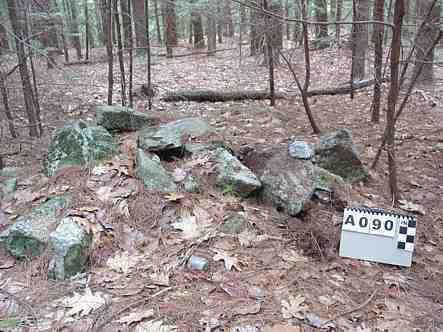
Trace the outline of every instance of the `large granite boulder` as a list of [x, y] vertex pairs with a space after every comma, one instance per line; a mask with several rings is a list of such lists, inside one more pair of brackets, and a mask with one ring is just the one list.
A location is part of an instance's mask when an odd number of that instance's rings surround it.
[[71, 124], [67, 125], [57, 130], [56, 131], [48, 150], [48, 154], [45, 163], [46, 172], [48, 176], [54, 175], [56, 171], [64, 166], [79, 165], [83, 165], [108, 158], [117, 151], [117, 145], [115, 144], [111, 135], [105, 128], [98, 126], [91, 126], [83, 121], [78, 121]]
[[67, 199], [63, 197], [54, 197], [32, 210], [30, 214], [26, 216], [19, 217], [17, 221], [0, 234], [0, 239], [5, 245], [10, 254], [19, 259], [35, 257], [41, 255], [47, 247], [51, 230], [56, 227], [61, 210], [67, 206]]
[[190, 137], [194, 138], [201, 137], [213, 131], [213, 129], [203, 120], [196, 118], [186, 118], [162, 125], [158, 127], [153, 127], [147, 128], [141, 131], [138, 138], [138, 147], [148, 151], [162, 151], [164, 152], [170, 150], [182, 149]]
[[349, 130], [343, 129], [332, 133], [322, 136], [318, 145], [315, 150], [315, 156], [313, 160], [315, 164], [335, 174], [340, 176], [347, 181], [352, 182], [363, 180], [367, 178], [368, 174], [363, 165], [356, 148], [353, 143], [351, 134]]
[[217, 185], [224, 188], [228, 188], [234, 192], [242, 196], [247, 196], [261, 187], [261, 183], [255, 174], [250, 169], [245, 166], [233, 155], [223, 148], [218, 148], [212, 152], [212, 159], [215, 163], [217, 173], [216, 182]]
[[136, 173], [137, 177], [142, 180], [146, 189], [158, 191], [163, 192], [177, 192], [177, 187], [172, 176], [164, 169], [158, 156], [144, 151], [142, 149], [138, 149], [136, 155], [136, 165], [137, 163]]
[[52, 251], [52, 257], [49, 264], [48, 274], [50, 278], [58, 280], [63, 280], [82, 272], [85, 269], [89, 253], [89, 248], [91, 241], [91, 236], [80, 226], [74, 222], [72, 218], [67, 217], [62, 220], [55, 230], [49, 236], [49, 246]]
[[155, 125], [157, 121], [144, 113], [138, 112], [130, 108], [117, 105], [100, 105], [95, 107], [96, 115], [96, 120], [98, 125], [103, 127], [112, 132], [115, 131], [126, 131], [137, 130], [147, 126]]

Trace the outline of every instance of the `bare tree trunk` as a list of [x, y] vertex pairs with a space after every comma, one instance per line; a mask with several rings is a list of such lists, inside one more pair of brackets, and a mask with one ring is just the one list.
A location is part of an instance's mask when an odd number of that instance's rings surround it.
[[129, 41], [131, 37], [130, 32], [131, 34], [132, 28], [130, 25], [131, 23], [131, 18], [129, 14], [130, 8], [129, 10], [127, 0], [120, 0], [120, 7], [122, 20], [123, 34], [123, 42], [124, 48], [128, 48], [129, 46]]
[[[291, 24], [288, 22], [287, 21], [285, 25], [286, 33], [286, 38], [287, 40], [291, 40], [291, 28], [290, 30]], [[285, 13], [286, 17], [290, 17], [290, 11], [289, 0], [286, 0], [285, 3]]]
[[148, 109], [151, 110], [152, 108], [152, 104], [153, 90], [152, 86], [151, 69], [151, 55], [150, 34], [150, 29], [149, 31], [150, 23], [149, 2], [149, 0], [145, 0], [145, 6], [144, 6], [146, 22], [145, 21], [146, 26], [146, 30], [147, 36], [146, 34], [147, 44], [147, 81], [148, 103]]
[[[382, 77], [383, 55], [383, 42], [384, 26], [381, 24], [376, 24], [374, 27], [373, 40], [374, 38], [374, 49], [375, 55], [374, 60], [375, 82], [374, 88], [373, 99], [371, 109], [371, 121], [374, 123], [378, 123], [380, 118], [381, 91], [382, 85]], [[384, 21], [384, 0], [375, 0], [374, 5], [374, 10], [373, 19], [380, 22]]]
[[387, 118], [386, 131], [389, 174], [389, 184], [393, 203], [397, 205], [399, 198], [399, 193], [397, 177], [397, 173], [395, 155], [395, 116], [396, 108], [399, 92], [399, 68], [401, 48], [401, 32], [404, 13], [404, 0], [396, 0], [394, 12], [394, 26], [391, 47], [390, 67], [391, 73], [391, 83], [388, 98]]
[[104, 29], [106, 37], [105, 36], [106, 43], [106, 47], [108, 63], [108, 100], [107, 98], [108, 105], [112, 105], [113, 95], [113, 85], [114, 81], [113, 72], [113, 46], [112, 41], [113, 43], [112, 34], [112, 5], [111, 0], [100, 0], [101, 4], [101, 9], [104, 16]]
[[85, 60], [89, 60], [89, 56], [90, 40], [90, 25], [89, 20], [88, 1], [86, 0], [84, 0], [84, 5], [85, 25]]
[[[316, 19], [320, 22], [327, 22], [328, 20], [327, 8], [327, 4], [326, 0], [315, 0], [314, 4], [315, 6]], [[326, 25], [321, 25], [319, 26], [318, 27], [318, 33], [317, 37], [319, 38], [323, 38], [328, 36], [328, 26]]]
[[163, 42], [162, 40], [162, 37], [160, 21], [160, 15], [158, 5], [158, 0], [155, 0], [153, 1], [154, 5], [154, 11], [156, 27], [157, 35], [157, 41], [161, 46]]
[[223, 12], [222, 5], [221, 1], [217, 1], [217, 39], [219, 44], [222, 44], [223, 42], [223, 32], [224, 20], [222, 19], [223, 15]]
[[202, 18], [199, 12], [195, 11], [194, 10], [191, 14], [192, 23], [193, 27], [194, 41], [194, 47], [197, 48], [204, 48], [205, 46], [203, 30], [202, 22]]
[[211, 14], [213, 13], [209, 12], [207, 18], [207, 26], [208, 24], [207, 31], [207, 36], [208, 52], [208, 56], [212, 56], [215, 55], [217, 40], [217, 27], [216, 18]]
[[239, 35], [239, 62], [241, 65], [242, 57], [242, 49], [243, 43], [244, 33], [246, 26], [247, 17], [246, 16], [246, 8], [244, 5], [240, 5], [240, 16]]
[[7, 0], [8, 9], [10, 20], [15, 37], [16, 48], [19, 65], [19, 71], [22, 83], [25, 106], [29, 124], [29, 133], [31, 137], [39, 137], [39, 133], [36, 113], [33, 96], [33, 91], [28, 68], [24, 45], [22, 41], [27, 39], [26, 38], [24, 23], [26, 18], [24, 14], [24, 9], [21, 5], [21, 1], [11, 0]]
[[9, 107], [9, 103], [8, 94], [5, 82], [6, 78], [6, 75], [2, 72], [0, 70], [0, 92], [2, 96], [2, 98], [6, 120], [8, 121], [8, 126], [10, 133], [13, 138], [17, 138], [18, 136], [14, 126], [13, 118], [12, 113]]
[[118, 51], [118, 57], [119, 61], [120, 73], [121, 88], [122, 106], [126, 106], [126, 80], [124, 64], [123, 53], [122, 31], [121, 30], [120, 17], [118, 9], [118, 0], [112, 0], [113, 2], [114, 19], [116, 27], [116, 35]]
[[70, 26], [71, 40], [74, 47], [76, 51], [77, 58], [79, 61], [82, 57], [81, 46], [80, 37], [79, 26], [78, 15], [77, 6], [78, 2], [75, 0], [69, 0], [69, 3], [68, 1], [71, 16], [70, 19]]
[[146, 33], [145, 13], [144, 4], [144, 0], [134, 0], [133, 3], [133, 13], [135, 30], [136, 42], [136, 46], [139, 48], [145, 48], [147, 44]]
[[229, 37], [233, 37], [234, 35], [234, 27], [232, 17], [231, 4], [231, 0], [224, 0], [224, 7], [223, 11], [224, 23], [224, 28], [223, 35]]
[[170, 47], [176, 46], [178, 42], [176, 28], [176, 21], [175, 2], [171, 0], [169, 0], [165, 5], [165, 33], [166, 45]]
[[0, 55], [4, 54], [6, 51], [10, 49], [6, 30], [3, 24], [4, 23], [0, 23]]
[[[274, 70], [274, 65], [273, 46], [272, 33], [269, 31], [267, 31], [266, 36], [266, 44], [267, 54], [269, 73], [269, 86], [271, 99], [270, 100], [270, 104], [271, 106], [275, 106], [275, 93]], [[263, 0], [263, 10], [268, 11], [268, 9], [267, 0]], [[267, 26], [271, 26], [273, 22], [271, 20], [267, 15], [266, 19]]]
[[[355, 50], [355, 54], [353, 57], [353, 72], [352, 74], [353, 80], [360, 80], [364, 79], [365, 75], [366, 59], [366, 55], [368, 47], [368, 28], [367, 24], [353, 24], [353, 45]], [[354, 0], [355, 8], [354, 22], [359, 21], [367, 21], [369, 17], [369, 0]]]
[[[133, 48], [134, 44], [133, 41], [132, 20], [132, 11], [131, 7], [132, 3], [132, 0], [127, 0], [127, 5], [129, 21], [128, 29], [129, 29], [128, 35], [129, 39], [128, 38], [129, 56], [129, 85], [128, 89], [129, 105], [132, 109], [133, 105]], [[126, 0], [122, 0], [120, 1], [124, 1]]]
[[104, 33], [103, 13], [101, 11], [101, 7], [100, 0], [94, 0], [95, 12], [95, 24], [97, 31], [98, 39], [101, 44], [104, 45], [106, 44]]
[[[387, 17], [387, 21], [390, 22], [392, 18], [392, 9], [393, 1], [395, 0], [388, 0], [388, 7], [386, 15]], [[384, 44], [387, 44], [390, 30], [388, 30], [385, 32], [384, 39]]]
[[427, 14], [431, 9], [431, 14], [428, 21], [424, 23], [418, 31], [418, 35], [416, 41], [416, 57], [415, 61], [414, 72], [417, 72], [420, 63], [424, 62], [425, 64], [417, 80], [417, 84], [432, 84], [434, 79], [433, 63], [434, 59], [434, 53], [433, 51], [426, 56], [426, 51], [438, 34], [440, 29], [440, 8], [441, 10], [440, 2], [437, 2], [432, 9], [431, 7], [435, 1], [431, 0], [418, 0], [416, 5], [417, 17], [419, 21], [419, 25], [421, 25], [421, 20], [426, 19]]
[[[342, 17], [343, 0], [336, 0], [336, 22], [337, 22], [341, 21]], [[336, 38], [338, 47], [340, 45], [341, 31], [341, 26], [340, 24], [336, 24]]]

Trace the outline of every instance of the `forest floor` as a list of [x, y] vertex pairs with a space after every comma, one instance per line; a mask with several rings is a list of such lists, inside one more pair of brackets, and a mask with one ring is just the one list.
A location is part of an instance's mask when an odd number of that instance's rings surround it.
[[[127, 214], [123, 217], [111, 203], [100, 201], [87, 184], [96, 176], [89, 170], [74, 169], [55, 179], [46, 179], [42, 174], [42, 163], [53, 130], [74, 119], [94, 119], [93, 106], [106, 102], [107, 63], [101, 63], [46, 69], [43, 59], [37, 66], [43, 120], [46, 132], [42, 140], [31, 142], [24, 138], [13, 140], [2, 132], [0, 153], [7, 155], [6, 165], [20, 167], [19, 188], [13, 199], [1, 203], [11, 220], [53, 194], [68, 192], [77, 198], [72, 209], [106, 210], [106, 223], [113, 227], [112, 236], [104, 236], [96, 243], [86, 278], [63, 282], [47, 280], [47, 265], [44, 258], [29, 262], [17, 262], [0, 250], [0, 318], [13, 308], [24, 316], [37, 315], [40, 319], [40, 327], [23, 327], [21, 331], [137, 331], [137, 322], [146, 317], [149, 323], [140, 331], [188, 331], [314, 331], [327, 330], [352, 331], [443, 331], [443, 127], [443, 86], [439, 80], [431, 89], [420, 88], [415, 91], [397, 127], [397, 162], [402, 199], [419, 205], [417, 244], [412, 267], [406, 268], [341, 258], [337, 251], [342, 213], [317, 201], [299, 218], [291, 218], [252, 199], [244, 199], [209, 188], [201, 194], [189, 194], [176, 200], [144, 191], [138, 187], [127, 198]], [[246, 56], [240, 59], [236, 50], [218, 53], [210, 58], [204, 55], [170, 59], [154, 56], [152, 76], [156, 91], [152, 113], [163, 121], [192, 116], [201, 117], [220, 130], [221, 137], [236, 153], [242, 146], [258, 144], [284, 145], [296, 138], [315, 143], [320, 137], [313, 135], [299, 97], [277, 101], [277, 107], [270, 108], [267, 101], [252, 101], [217, 103], [165, 102], [159, 100], [166, 92], [185, 89], [254, 90], [267, 88], [267, 69], [259, 65], [260, 59]], [[385, 122], [383, 111], [380, 124], [375, 125], [369, 122], [372, 88], [357, 91], [353, 100], [346, 96], [322, 96], [310, 98], [313, 113], [323, 133], [342, 128], [350, 129], [365, 165], [369, 168], [379, 145]], [[221, 223], [229, 213], [242, 211], [254, 228], [256, 236], [246, 241], [234, 236], [216, 236], [204, 241], [186, 241], [179, 232], [161, 228], [166, 219], [173, 218], [180, 209], [197, 209], [212, 223]], [[350, 54], [348, 50], [332, 48], [312, 53], [312, 89], [336, 86], [349, 80]], [[386, 158], [384, 154], [368, 182], [353, 185], [348, 198], [349, 205], [361, 205], [391, 209]], [[68, 319], [62, 300], [84, 292], [85, 287], [107, 299], [106, 306], [80, 318]], [[176, 264], [178, 256], [191, 254], [206, 257], [210, 262], [209, 272], [200, 272]], [[276, 68], [276, 87], [278, 91], [296, 93], [296, 86], [287, 67]], [[144, 56], [135, 60], [135, 84], [138, 88], [147, 81]], [[21, 114], [18, 77], [12, 77], [8, 83], [16, 113]], [[106, 262], [118, 252], [123, 252], [120, 258], [121, 271], [115, 271]], [[134, 134], [119, 135], [122, 151], [135, 142]], [[302, 78], [304, 71], [302, 53], [294, 53], [295, 69]], [[234, 267], [228, 271], [222, 261], [212, 260], [217, 252], [223, 252]], [[139, 94], [136, 98], [137, 109], [147, 112], [145, 98]], [[143, 233], [144, 241], [135, 245], [133, 239], [136, 231]], [[314, 326], [321, 320], [333, 319], [321, 329]], [[93, 58], [104, 56], [103, 50], [95, 50]], [[115, 163], [109, 167], [122, 172], [122, 166]], [[115, 103], [119, 102], [119, 90], [115, 91]], [[443, 71], [437, 70], [436, 77], [443, 77]], [[382, 102], [386, 105], [387, 85]], [[171, 162], [171, 169], [179, 165]]]

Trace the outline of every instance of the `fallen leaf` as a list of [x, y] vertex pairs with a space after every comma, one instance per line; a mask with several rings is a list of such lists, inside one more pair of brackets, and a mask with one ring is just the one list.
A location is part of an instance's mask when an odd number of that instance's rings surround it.
[[91, 292], [90, 288], [86, 288], [83, 295], [76, 293], [75, 292], [73, 297], [70, 297], [63, 300], [63, 306], [71, 308], [66, 314], [68, 316], [73, 316], [78, 314], [82, 317], [88, 315], [93, 311], [105, 305], [105, 300], [100, 294], [96, 293], [95, 295]]
[[283, 325], [275, 325], [271, 327], [270, 326], [266, 326], [263, 331], [264, 332], [302, 332], [301, 328], [299, 326]]
[[216, 255], [212, 256], [214, 261], [219, 261], [223, 259], [226, 270], [230, 271], [233, 267], [238, 271], [243, 271], [240, 267], [240, 261], [236, 258], [231, 256], [226, 252], [222, 250], [218, 249], [213, 249], [212, 251], [216, 252]]
[[307, 262], [308, 260], [307, 258], [300, 255], [297, 251], [290, 249], [291, 250], [287, 250], [279, 254], [279, 255], [282, 259], [283, 260], [290, 263]]
[[116, 321], [120, 323], [123, 324], [131, 325], [131, 324], [139, 322], [145, 319], [150, 318], [154, 316], [154, 312], [153, 308], [148, 310], [141, 310], [134, 312], [131, 313], [126, 316], [125, 316], [120, 319]]
[[193, 239], [198, 238], [204, 235], [209, 229], [210, 224], [204, 223], [198, 223], [196, 216], [182, 216], [180, 222], [174, 223], [171, 225], [176, 229], [182, 230], [182, 237], [185, 239]]
[[287, 319], [291, 318], [304, 319], [304, 314], [305, 308], [301, 305], [305, 302], [305, 297], [299, 294], [295, 298], [294, 296], [290, 296], [288, 300], [283, 300], [281, 301], [283, 317]]
[[128, 251], [118, 253], [113, 256], [115, 257], [110, 257], [107, 261], [107, 265], [112, 269], [118, 272], [125, 273], [125, 274], [129, 272], [133, 267], [137, 265], [142, 256], [130, 254]]
[[173, 192], [165, 195], [164, 198], [172, 202], [176, 202], [186, 197], [185, 196], [185, 195], [181, 193]]
[[403, 200], [399, 200], [400, 206], [401, 209], [410, 212], [417, 213], [425, 216], [426, 212], [423, 206], [419, 204], [414, 203], [409, 201]]
[[168, 325], [163, 325], [163, 321], [162, 320], [159, 320], [155, 321], [151, 321], [143, 322], [139, 324], [135, 327], [134, 332], [173, 332], [178, 331], [177, 327], [176, 326]]

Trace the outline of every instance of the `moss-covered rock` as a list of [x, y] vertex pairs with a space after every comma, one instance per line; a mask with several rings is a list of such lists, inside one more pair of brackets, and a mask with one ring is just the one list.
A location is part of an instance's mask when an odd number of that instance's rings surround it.
[[354, 144], [353, 143], [351, 134], [349, 130], [344, 129], [322, 136], [318, 145], [315, 150], [314, 162], [319, 166], [335, 174], [340, 176], [347, 181], [353, 182], [363, 180], [367, 178], [368, 174], [364, 167]]
[[0, 199], [3, 194], [9, 194], [14, 192], [17, 188], [17, 169], [12, 167], [8, 167], [1, 170], [0, 171]]
[[83, 121], [78, 121], [57, 130], [56, 131], [49, 148], [45, 164], [46, 172], [48, 176], [52, 176], [59, 169], [64, 166], [75, 165], [83, 165], [108, 158], [117, 151], [117, 145], [114, 143], [113, 138], [105, 128], [98, 126], [91, 126]]
[[164, 169], [158, 156], [144, 151], [141, 149], [137, 149], [136, 160], [137, 165], [136, 172], [137, 177], [142, 180], [146, 189], [154, 190], [162, 192], [177, 192], [177, 187], [171, 175]]
[[91, 242], [91, 236], [85, 232], [85, 230], [68, 217], [63, 219], [58, 226], [55, 231], [50, 234], [49, 239], [49, 245], [53, 255], [51, 260], [50, 260], [48, 273], [50, 278], [59, 280], [63, 280], [83, 271], [85, 269], [88, 258], [89, 250], [89, 246]]
[[15, 257], [20, 259], [36, 257], [42, 254], [47, 247], [49, 239], [50, 232], [57, 224], [60, 211], [67, 206], [68, 200], [64, 197], [54, 197], [32, 210], [30, 214], [26, 216], [19, 217], [17, 221], [0, 234], [0, 238], [5, 244], [8, 251]]
[[147, 128], [141, 131], [138, 138], [138, 147], [145, 150], [152, 151], [161, 151], [165, 152], [169, 150], [184, 148], [184, 144], [187, 143], [189, 137], [193, 137], [195, 138], [203, 136], [213, 131], [213, 129], [203, 120], [196, 118], [187, 118], [165, 124], [158, 127], [153, 127]]
[[117, 105], [100, 105], [95, 107], [97, 124], [103, 127], [112, 132], [115, 131], [126, 131], [137, 130], [147, 126], [155, 125], [155, 120], [148, 115], [140, 112], [135, 111], [130, 108]]

